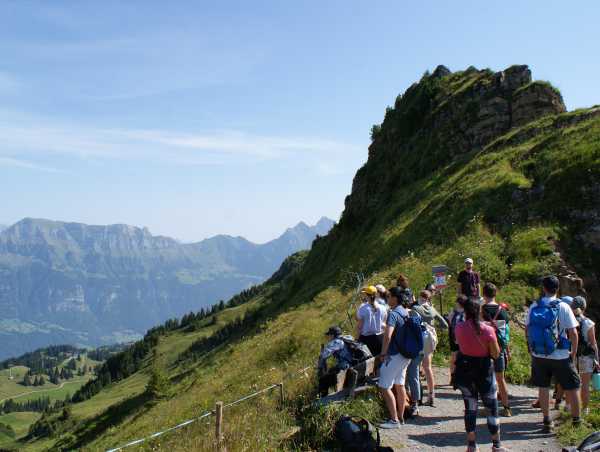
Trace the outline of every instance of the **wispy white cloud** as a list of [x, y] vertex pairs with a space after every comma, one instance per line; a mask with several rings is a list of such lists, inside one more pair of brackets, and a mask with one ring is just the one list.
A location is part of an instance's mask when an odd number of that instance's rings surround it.
[[64, 171], [54, 168], [40, 165], [23, 160], [10, 157], [4, 157], [0, 156], [0, 166], [27, 169], [38, 171], [54, 173], [59, 173]]
[[8, 159], [23, 155], [29, 156], [66, 155], [83, 159], [140, 160], [185, 165], [221, 165], [249, 159], [253, 161], [303, 157], [309, 158], [322, 167], [332, 167], [325, 160], [337, 160], [342, 153], [356, 150], [356, 146], [334, 140], [315, 137], [291, 137], [254, 134], [241, 131], [213, 131], [194, 133], [154, 129], [144, 129], [92, 128], [74, 124], [53, 124], [42, 121], [11, 120], [5, 115], [0, 115], [0, 134], [3, 138], [3, 145], [0, 149], [0, 155]]

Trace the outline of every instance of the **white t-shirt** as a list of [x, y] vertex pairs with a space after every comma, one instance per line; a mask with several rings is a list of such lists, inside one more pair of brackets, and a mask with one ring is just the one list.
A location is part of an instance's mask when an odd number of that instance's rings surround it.
[[[575, 328], [579, 325], [569, 305], [563, 302], [559, 302], [558, 305], [559, 310], [558, 317], [558, 337], [568, 337], [566, 330]], [[570, 350], [566, 349], [556, 349], [549, 355], [540, 355], [532, 352], [532, 355], [539, 358], [558, 360], [568, 359], [570, 356]], [[537, 302], [533, 302], [527, 313], [526, 321], [526, 325], [529, 326], [530, 314], [531, 310], [537, 306]], [[547, 300], [557, 300], [557, 297], [551, 297]]]
[[368, 303], [362, 303], [358, 309], [357, 316], [362, 322], [360, 334], [364, 336], [374, 335], [382, 333], [385, 326], [385, 322], [387, 315], [387, 308], [381, 304], [376, 302], [372, 305]]

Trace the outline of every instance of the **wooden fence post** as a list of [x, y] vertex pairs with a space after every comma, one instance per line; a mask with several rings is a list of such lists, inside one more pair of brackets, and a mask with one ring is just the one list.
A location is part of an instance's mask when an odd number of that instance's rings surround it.
[[282, 406], [284, 403], [285, 398], [284, 397], [284, 389], [283, 382], [282, 382], [279, 384], [280, 400]]
[[216, 418], [215, 425], [215, 437], [218, 451], [224, 450], [223, 445], [223, 402], [219, 401], [216, 402], [215, 411]]

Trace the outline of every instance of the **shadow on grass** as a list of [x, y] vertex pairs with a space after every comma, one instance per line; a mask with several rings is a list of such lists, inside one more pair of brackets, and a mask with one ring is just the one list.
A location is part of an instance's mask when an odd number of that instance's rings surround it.
[[66, 450], [78, 449], [82, 447], [100, 436], [110, 428], [119, 424], [128, 417], [132, 416], [136, 417], [141, 415], [150, 400], [150, 396], [144, 393], [127, 399], [111, 406], [101, 414], [93, 419], [85, 422], [74, 433], [75, 438], [68, 440], [68, 444], [57, 443], [56, 446]]

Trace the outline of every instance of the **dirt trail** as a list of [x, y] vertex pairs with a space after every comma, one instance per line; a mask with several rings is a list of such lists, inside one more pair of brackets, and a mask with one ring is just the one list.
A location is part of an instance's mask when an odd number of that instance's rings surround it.
[[81, 380], [75, 380], [63, 382], [57, 387], [48, 389], [44, 389], [31, 391], [20, 393], [0, 400], [0, 404], [7, 400], [12, 399], [16, 399], [27, 395], [36, 394], [43, 394], [49, 392], [56, 391], [61, 389], [67, 384], [71, 384], [78, 383], [85, 380], [79, 379]]
[[[391, 447], [395, 450], [444, 451], [466, 451], [466, 443], [463, 416], [464, 405], [459, 391], [455, 391], [446, 385], [449, 379], [449, 373], [447, 369], [435, 368], [437, 386], [435, 407], [420, 407], [420, 416], [414, 419], [408, 420], [406, 424], [395, 430], [380, 430], [382, 445]], [[513, 451], [539, 452], [537, 451], [560, 451], [561, 448], [553, 435], [541, 433], [541, 412], [531, 407], [531, 403], [537, 398], [537, 390], [522, 386], [509, 385], [509, 393], [512, 397], [511, 404], [513, 416], [509, 418], [500, 417], [502, 445]], [[477, 441], [481, 451], [491, 450], [491, 440], [486, 428], [484, 411], [480, 409], [477, 425]]]

